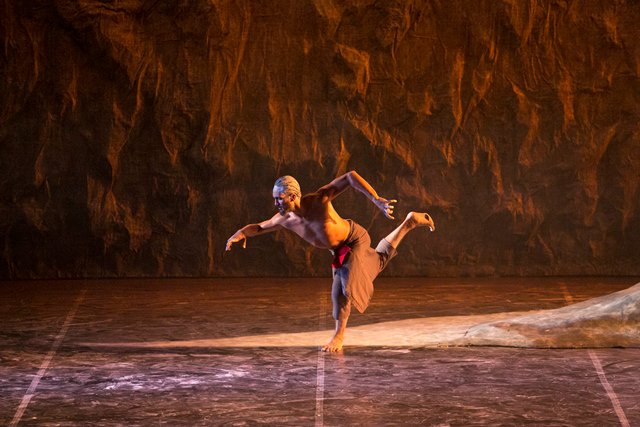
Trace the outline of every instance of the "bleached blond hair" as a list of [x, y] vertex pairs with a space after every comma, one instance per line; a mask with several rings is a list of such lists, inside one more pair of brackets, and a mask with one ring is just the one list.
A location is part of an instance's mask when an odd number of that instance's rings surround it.
[[300, 186], [297, 180], [293, 177], [289, 175], [285, 175], [277, 179], [274, 184], [274, 189], [276, 188], [281, 189], [281, 192], [287, 195], [295, 194], [299, 199], [301, 196], [301, 191]]

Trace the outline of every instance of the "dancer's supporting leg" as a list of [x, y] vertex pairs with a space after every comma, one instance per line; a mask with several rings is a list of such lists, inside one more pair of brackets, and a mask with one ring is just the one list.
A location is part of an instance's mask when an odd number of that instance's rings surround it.
[[322, 351], [333, 352], [338, 352], [342, 350], [345, 332], [351, 309], [351, 303], [348, 299], [342, 292], [342, 287], [339, 279], [335, 280], [332, 289], [333, 317], [336, 319], [335, 332], [330, 342], [322, 347]]

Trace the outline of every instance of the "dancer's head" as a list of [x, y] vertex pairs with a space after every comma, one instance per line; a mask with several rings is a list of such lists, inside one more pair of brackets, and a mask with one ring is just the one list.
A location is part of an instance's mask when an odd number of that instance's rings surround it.
[[300, 186], [297, 180], [291, 176], [286, 175], [277, 179], [274, 184], [273, 190], [273, 194], [275, 205], [282, 216], [294, 209], [296, 205], [296, 200], [301, 199], [301, 193]]

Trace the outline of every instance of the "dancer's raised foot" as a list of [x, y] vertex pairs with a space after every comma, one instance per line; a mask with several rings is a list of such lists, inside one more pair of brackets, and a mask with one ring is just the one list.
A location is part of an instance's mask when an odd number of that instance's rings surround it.
[[429, 213], [411, 212], [407, 216], [406, 221], [412, 224], [417, 227], [420, 226], [428, 226], [431, 232], [435, 231], [435, 224]]

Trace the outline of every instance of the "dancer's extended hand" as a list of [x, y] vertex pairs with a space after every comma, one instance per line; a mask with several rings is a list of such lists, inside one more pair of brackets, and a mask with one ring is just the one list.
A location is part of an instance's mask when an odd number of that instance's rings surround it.
[[243, 242], [242, 248], [246, 248], [246, 242], [247, 240], [245, 234], [240, 231], [238, 231], [232, 236], [227, 240], [226, 247], [226, 251], [230, 251], [232, 245], [241, 241], [243, 241]]
[[377, 207], [382, 211], [387, 218], [392, 219], [396, 219], [392, 216], [394, 208], [395, 207], [391, 204], [393, 203], [397, 203], [397, 200], [391, 199], [393, 200], [389, 200], [382, 197], [378, 197], [374, 202]]

